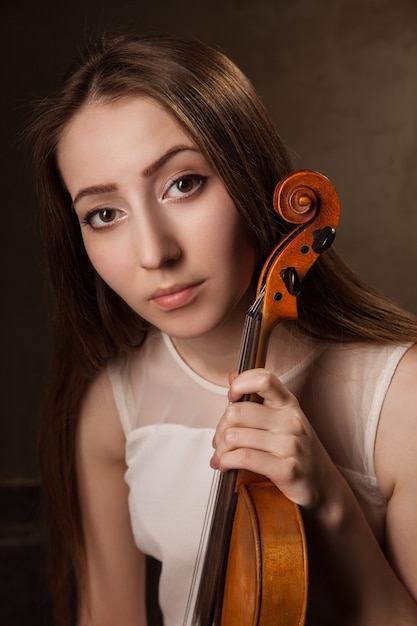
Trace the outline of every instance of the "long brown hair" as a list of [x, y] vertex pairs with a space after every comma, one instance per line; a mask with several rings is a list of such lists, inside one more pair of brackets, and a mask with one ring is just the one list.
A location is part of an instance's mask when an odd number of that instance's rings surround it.
[[[77, 416], [82, 396], [89, 381], [117, 353], [137, 348], [145, 338], [147, 326], [97, 275], [85, 252], [78, 223], [71, 209], [71, 200], [61, 180], [56, 161], [57, 145], [68, 122], [77, 111], [91, 101], [109, 102], [122, 97], [144, 95], [160, 103], [188, 133], [219, 175], [252, 234], [260, 265], [284, 231], [272, 208], [272, 194], [277, 181], [292, 168], [286, 149], [250, 82], [231, 61], [220, 52], [197, 41], [161, 36], [120, 36], [101, 39], [83, 54], [70, 70], [59, 93], [39, 105], [29, 134], [33, 149], [34, 178], [39, 200], [49, 279], [53, 300], [54, 355], [49, 395], [40, 434], [40, 466], [50, 514], [54, 594], [56, 609], [55, 625], [64, 626], [70, 622], [68, 604], [72, 571], [80, 581], [83, 570], [83, 543], [75, 473], [75, 439]], [[416, 341], [417, 324], [414, 318], [361, 282], [333, 251], [328, 251], [316, 264], [304, 281], [298, 325], [305, 332], [328, 341]]]

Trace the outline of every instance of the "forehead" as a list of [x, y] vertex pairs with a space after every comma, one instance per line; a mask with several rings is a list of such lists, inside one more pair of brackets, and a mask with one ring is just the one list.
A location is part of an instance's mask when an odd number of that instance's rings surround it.
[[58, 145], [58, 152], [71, 141], [75, 138], [80, 142], [85, 137], [87, 141], [93, 137], [111, 135], [125, 131], [140, 131], [145, 135], [152, 135], [157, 127], [162, 127], [167, 131], [185, 134], [186, 132], [168, 111], [156, 101], [146, 97], [139, 96], [135, 97], [127, 97], [112, 101], [91, 101], [86, 104], [70, 118], [61, 135]]
[[69, 122], [61, 136], [57, 148], [58, 165], [65, 182], [69, 184], [68, 178], [94, 176], [95, 172], [104, 176], [109, 175], [114, 168], [122, 168], [135, 160], [137, 168], [144, 168], [172, 145], [182, 143], [193, 147], [194, 143], [176, 120], [158, 103], [151, 99], [143, 97], [130, 97], [108, 102], [90, 102], [77, 112]]

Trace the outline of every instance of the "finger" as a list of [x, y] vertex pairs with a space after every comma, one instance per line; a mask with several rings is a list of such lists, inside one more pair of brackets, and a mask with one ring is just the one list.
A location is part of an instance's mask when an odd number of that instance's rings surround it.
[[298, 404], [284, 405], [276, 407], [271, 407], [252, 402], [237, 402], [228, 404], [222, 417], [216, 429], [215, 438], [216, 444], [228, 429], [239, 427], [281, 432], [289, 432], [297, 435], [302, 434], [305, 430], [305, 418]]
[[227, 428], [220, 439], [216, 448], [216, 453], [219, 458], [226, 453], [236, 449], [251, 449], [260, 451], [280, 457], [297, 457], [303, 454], [304, 450], [303, 438], [292, 433], [284, 432], [275, 432], [268, 430], [238, 427], [240, 428]]
[[298, 460], [293, 457], [282, 457], [276, 456], [257, 450], [245, 448], [240, 448], [226, 453], [220, 458], [213, 457], [211, 464], [213, 468], [222, 471], [226, 471], [232, 469], [244, 469], [269, 478], [288, 498], [297, 504], [303, 506], [310, 506], [314, 496], [314, 491], [306, 478]]
[[228, 381], [229, 379], [229, 385], [231, 385], [232, 381], [233, 381], [237, 374], [237, 370], [235, 369], [234, 369], [230, 371]]
[[260, 396], [268, 406], [279, 406], [289, 404], [294, 398], [292, 395], [276, 376], [269, 371], [263, 368], [248, 370], [235, 377], [231, 382], [228, 397], [230, 402], [237, 402], [242, 396], [256, 394]]
[[254, 449], [250, 448], [237, 448], [227, 451], [220, 455], [216, 451], [213, 457], [211, 464], [222, 471], [227, 471], [231, 469], [243, 469], [258, 473], [265, 476], [272, 475], [276, 479], [283, 471], [283, 467], [285, 463], [286, 459], [277, 455], [272, 455], [261, 450]]

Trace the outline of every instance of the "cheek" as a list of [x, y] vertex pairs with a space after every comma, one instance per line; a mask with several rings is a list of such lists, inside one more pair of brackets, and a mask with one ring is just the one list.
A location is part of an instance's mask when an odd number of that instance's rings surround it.
[[84, 243], [86, 251], [92, 265], [101, 278], [111, 287], [116, 291], [121, 281], [120, 278], [126, 275], [126, 262], [125, 255], [121, 254], [121, 249], [116, 246], [110, 245], [108, 240], [104, 241], [104, 236], [102, 241], [98, 240], [101, 235], [95, 235], [92, 237], [84, 236]]
[[230, 260], [238, 275], [240, 274], [244, 280], [252, 280], [256, 264], [256, 255], [255, 248], [247, 232], [240, 219], [235, 225], [235, 226], [230, 234], [229, 243], [229, 248]]
[[213, 255], [216, 251], [222, 255], [225, 259], [229, 258], [231, 262], [236, 261], [240, 262], [245, 265], [254, 265], [255, 255], [255, 249], [247, 229], [246, 225], [229, 196], [226, 196], [217, 201], [214, 206], [221, 207], [219, 211], [213, 218], [206, 232], [210, 232], [212, 239]]
[[241, 227], [230, 230], [227, 236], [222, 236], [222, 245], [211, 251], [212, 258], [216, 257], [217, 270], [223, 278], [222, 282], [228, 293], [235, 302], [239, 301], [244, 295], [254, 284], [254, 277], [256, 265], [256, 258], [254, 248], [245, 231]]

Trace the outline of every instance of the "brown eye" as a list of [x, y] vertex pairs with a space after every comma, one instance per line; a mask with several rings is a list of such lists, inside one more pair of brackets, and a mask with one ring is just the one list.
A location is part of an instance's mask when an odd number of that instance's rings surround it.
[[164, 199], [182, 199], [190, 197], [195, 193], [201, 190], [205, 184], [208, 177], [206, 176], [195, 174], [191, 174], [189, 175], [185, 175], [169, 182], [164, 194]]
[[192, 178], [181, 178], [177, 183], [177, 187], [180, 192], [184, 193], [188, 193], [193, 190], [193, 189], [195, 182]]
[[126, 217], [126, 213], [122, 209], [116, 208], [110, 208], [99, 208], [91, 210], [85, 217], [86, 218], [80, 220], [82, 225], [90, 227], [94, 230], [103, 230], [119, 223]]
[[108, 223], [115, 219], [115, 211], [112, 209], [103, 209], [99, 211], [99, 216], [101, 220], [102, 221]]

